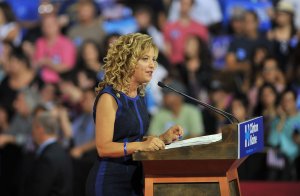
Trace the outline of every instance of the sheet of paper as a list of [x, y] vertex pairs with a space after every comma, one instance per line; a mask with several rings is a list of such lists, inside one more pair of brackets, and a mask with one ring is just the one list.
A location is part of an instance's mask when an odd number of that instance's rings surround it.
[[190, 146], [197, 145], [208, 144], [222, 140], [222, 134], [220, 133], [216, 134], [215, 134], [204, 136], [196, 137], [179, 141], [174, 142], [168, 145], [166, 145], [165, 149], [177, 148], [179, 147]]

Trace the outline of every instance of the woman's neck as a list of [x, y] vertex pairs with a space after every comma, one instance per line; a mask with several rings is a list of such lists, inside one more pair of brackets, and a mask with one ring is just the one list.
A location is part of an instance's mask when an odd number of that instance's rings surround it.
[[127, 95], [130, 97], [136, 97], [137, 95], [138, 86], [139, 86], [137, 83], [133, 82], [131, 82], [129, 87]]
[[288, 112], [287, 113], [289, 117], [293, 117], [293, 116], [297, 115], [297, 109], [296, 108]]
[[59, 36], [59, 34], [54, 35], [48, 36], [46, 38], [48, 44], [52, 45], [54, 42], [55, 44], [55, 42]]

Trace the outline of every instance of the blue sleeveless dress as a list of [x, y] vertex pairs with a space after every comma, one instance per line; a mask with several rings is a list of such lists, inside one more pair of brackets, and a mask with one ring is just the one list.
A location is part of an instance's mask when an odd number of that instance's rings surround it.
[[[128, 195], [143, 195], [143, 171], [141, 162], [133, 161], [131, 155], [127, 155], [119, 158], [104, 158], [98, 157], [88, 176], [86, 190], [86, 196], [100, 196], [105, 195], [114, 196], [121, 195], [123, 196]], [[107, 93], [114, 97], [118, 106], [114, 127], [113, 142], [118, 142], [122, 143], [125, 141], [129, 142], [142, 141], [142, 139], [149, 126], [149, 117], [144, 98], [138, 95], [134, 98], [129, 97], [124, 93], [115, 91], [111, 86], [106, 86], [97, 96], [94, 105], [94, 121], [96, 116], [96, 106], [101, 95]]]

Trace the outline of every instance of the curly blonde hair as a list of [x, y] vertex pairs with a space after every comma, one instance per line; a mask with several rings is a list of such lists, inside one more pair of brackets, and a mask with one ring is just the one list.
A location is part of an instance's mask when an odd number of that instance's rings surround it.
[[[106, 57], [104, 59], [103, 71], [105, 72], [103, 81], [99, 83], [95, 93], [99, 93], [105, 86], [110, 85], [117, 91], [120, 91], [124, 93], [128, 93], [131, 78], [134, 74], [137, 63], [140, 58], [151, 49], [154, 49], [156, 59], [158, 55], [158, 48], [153, 42], [151, 37], [145, 34], [138, 33], [134, 33], [121, 36], [109, 47]], [[138, 87], [138, 95], [144, 96], [145, 92], [145, 88], [147, 84], [143, 84]]]

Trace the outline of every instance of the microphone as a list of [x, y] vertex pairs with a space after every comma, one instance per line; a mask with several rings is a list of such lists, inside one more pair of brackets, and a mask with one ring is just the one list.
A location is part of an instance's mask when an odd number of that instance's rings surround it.
[[174, 92], [175, 92], [187, 98], [192, 101], [205, 107], [218, 114], [223, 116], [224, 117], [232, 124], [234, 123], [233, 120], [234, 119], [238, 124], [239, 122], [239, 121], [236, 117], [229, 113], [206, 103], [200, 101], [194, 98], [179, 91], [159, 81], [159, 82], [156, 84], [162, 88], [167, 88]]

